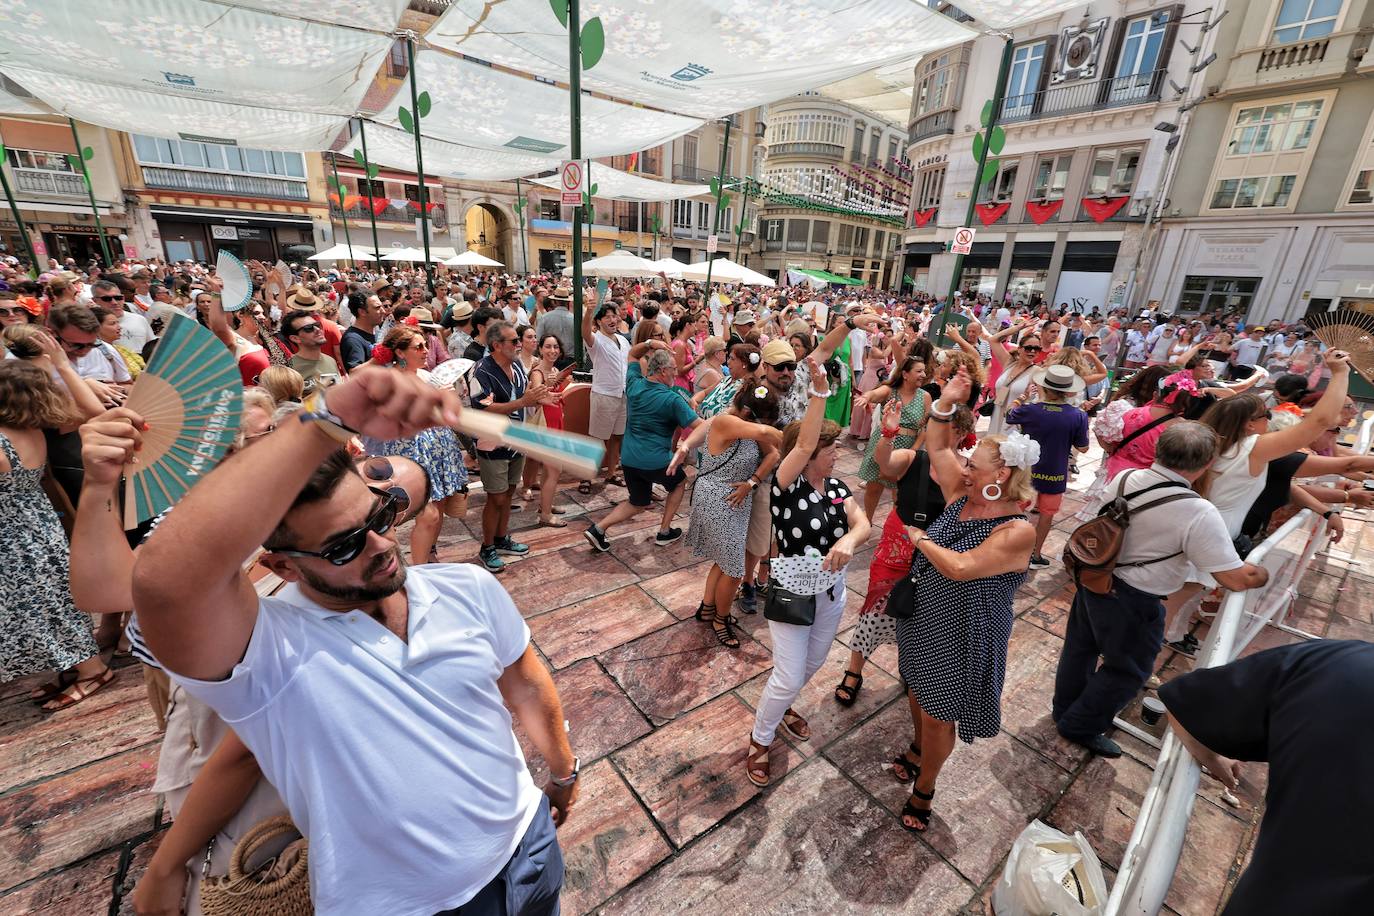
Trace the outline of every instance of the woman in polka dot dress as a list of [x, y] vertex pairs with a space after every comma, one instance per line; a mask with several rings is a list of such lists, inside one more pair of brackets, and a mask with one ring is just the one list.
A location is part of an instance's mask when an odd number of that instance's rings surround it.
[[[774, 585], [796, 594], [815, 594], [814, 622], [808, 626], [769, 620], [774, 667], [760, 699], [746, 763], [748, 777], [755, 785], [766, 786], [770, 779], [769, 752], [779, 725], [799, 741], [810, 739], [808, 722], [790, 707], [805, 685], [821, 666], [833, 641], [846, 602], [844, 571], [855, 550], [866, 542], [870, 528], [867, 518], [843, 482], [832, 477], [840, 426], [824, 418], [828, 388], [826, 373], [809, 358], [811, 382], [807, 409], [801, 422], [787, 425], [780, 450], [783, 456], [771, 488], [771, 512], [779, 559], [773, 564]], [[800, 582], [788, 578], [789, 559], [816, 558], [820, 571], [814, 590], [803, 592]]]
[[994, 737], [1000, 726], [1000, 701], [1013, 616], [1012, 597], [1026, 575], [1036, 533], [1019, 507], [1032, 496], [1030, 469], [1039, 458], [1037, 444], [1019, 432], [984, 437], [965, 463], [954, 450], [951, 421], [957, 405], [967, 400], [972, 383], [963, 368], [946, 385], [931, 412], [927, 443], [931, 464], [949, 506], [925, 531], [914, 527], [906, 529], [914, 546], [915, 608], [912, 616], [898, 621], [899, 670], [910, 692], [915, 737], [908, 750], [893, 761], [892, 771], [901, 782], [915, 781], [912, 794], [900, 816], [905, 829], [922, 832], [929, 822], [935, 782], [958, 737], [969, 744], [976, 737]]

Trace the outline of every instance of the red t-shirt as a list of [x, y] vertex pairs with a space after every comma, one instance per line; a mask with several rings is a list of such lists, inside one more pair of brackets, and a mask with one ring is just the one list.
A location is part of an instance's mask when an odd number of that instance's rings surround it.
[[240, 357], [238, 361], [238, 365], [242, 380], [245, 387], [250, 387], [256, 384], [256, 380], [262, 371], [269, 367], [270, 359], [267, 349], [259, 347], [259, 348]]
[[343, 372], [343, 362], [339, 349], [342, 336], [342, 332], [336, 323], [319, 315], [318, 320], [320, 321], [325, 339], [325, 343], [321, 347], [322, 352], [334, 359], [335, 363], [340, 367], [340, 371]]

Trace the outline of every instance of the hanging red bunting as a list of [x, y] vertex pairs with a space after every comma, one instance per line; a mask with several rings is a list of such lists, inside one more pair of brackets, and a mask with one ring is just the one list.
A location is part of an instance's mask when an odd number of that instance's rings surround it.
[[976, 205], [976, 212], [984, 226], [989, 226], [996, 222], [1009, 210], [1010, 206], [1009, 201], [997, 204], [983, 203]]
[[439, 203], [435, 202], [426, 202], [426, 213], [432, 213], [435, 208], [443, 206]]
[[1037, 226], [1043, 224], [1059, 212], [1062, 207], [1063, 199], [1048, 201], [1027, 201], [1026, 206], [1026, 213]]
[[924, 228], [933, 217], [938, 210], [934, 206], [926, 209], [913, 211], [913, 221], [916, 228]]
[[390, 204], [389, 200], [385, 198], [369, 198], [369, 204], [374, 215], [380, 215], [383, 211], [387, 209]]
[[1129, 196], [1109, 197], [1083, 198], [1082, 202], [1083, 208], [1094, 221], [1101, 223], [1115, 215], [1129, 200]]
[[341, 206], [341, 202], [339, 194], [336, 192], [329, 192], [327, 196], [329, 201], [330, 202], [337, 206]]

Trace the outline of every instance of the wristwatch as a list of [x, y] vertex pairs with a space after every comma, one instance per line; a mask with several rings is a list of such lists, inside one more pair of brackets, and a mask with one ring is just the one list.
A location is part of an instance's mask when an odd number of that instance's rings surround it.
[[555, 777], [550, 773], [549, 782], [561, 788], [566, 788], [571, 786], [576, 783], [579, 777], [580, 769], [580, 758], [574, 757], [573, 768], [571, 774], [567, 777], [563, 778]]
[[340, 418], [328, 409], [323, 391], [316, 391], [305, 400], [303, 407], [296, 415], [300, 422], [312, 424], [340, 443], [348, 443], [358, 432], [345, 425]]
[[845, 326], [851, 330], [855, 330], [857, 326], [856, 323], [852, 317], [847, 317], [844, 321]]
[[1328, 510], [1322, 513], [1322, 518], [1325, 520], [1329, 520], [1333, 515], [1337, 514], [1336, 510]]

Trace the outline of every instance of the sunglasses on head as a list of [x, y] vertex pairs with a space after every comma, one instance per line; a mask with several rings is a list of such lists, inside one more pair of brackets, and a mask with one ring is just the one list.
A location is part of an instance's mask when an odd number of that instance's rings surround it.
[[375, 509], [363, 525], [338, 537], [330, 544], [319, 551], [311, 551], [284, 549], [271, 551], [285, 556], [323, 559], [335, 566], [344, 566], [356, 559], [365, 550], [368, 534], [372, 531], [382, 536], [391, 529], [402, 509], [398, 498], [389, 491], [384, 492], [373, 488], [368, 488], [379, 496], [379, 501]]
[[125, 296], [118, 294], [113, 295], [94, 296], [93, 298], [102, 302], [121, 302], [125, 301]]

